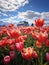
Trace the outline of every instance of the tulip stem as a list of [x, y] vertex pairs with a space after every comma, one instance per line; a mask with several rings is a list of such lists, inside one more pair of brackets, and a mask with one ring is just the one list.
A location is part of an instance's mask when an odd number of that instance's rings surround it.
[[37, 65], [37, 59], [36, 61], [36, 65]]
[[41, 52], [41, 65], [43, 65], [43, 61], [42, 54]]
[[41, 55], [40, 53], [41, 57], [41, 61], [40, 64], [43, 65], [43, 47], [41, 50]]

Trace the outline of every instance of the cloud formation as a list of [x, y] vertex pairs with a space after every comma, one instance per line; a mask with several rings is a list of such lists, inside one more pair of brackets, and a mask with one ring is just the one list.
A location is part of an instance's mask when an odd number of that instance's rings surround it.
[[29, 10], [25, 12], [20, 12], [18, 13], [18, 17], [21, 18], [32, 19], [35, 17], [39, 18], [43, 18], [43, 19], [47, 18], [48, 20], [49, 16], [49, 12], [43, 12], [41, 13], [30, 10]]
[[33, 19], [33, 17], [40, 17], [40, 13], [38, 12], [36, 12], [29, 10], [25, 12], [20, 12], [18, 13], [18, 17], [21, 18]]
[[17, 16], [12, 16], [8, 18], [0, 19], [0, 21], [3, 21], [5, 23], [13, 23], [16, 24], [14, 23], [18, 24], [20, 22], [16, 20]]
[[48, 21], [49, 23], [49, 12], [43, 12], [41, 13], [30, 10], [29, 10], [25, 12], [18, 12], [18, 15], [16, 16], [12, 16], [8, 18], [2, 19], [0, 19], [2, 21], [10, 23], [17, 23], [18, 25], [19, 21], [27, 21], [30, 25], [35, 22], [34, 21], [34, 20], [39, 18], [43, 18], [47, 24]]
[[14, 11], [20, 7], [23, 6], [28, 3], [28, 0], [0, 0], [0, 10], [3, 11]]
[[18, 14], [18, 18], [24, 19], [25, 20], [29, 22], [29, 24], [34, 23], [34, 20], [38, 18], [43, 18], [47, 24], [49, 20], [49, 12], [41, 12], [41, 13], [30, 10], [29, 10], [25, 12], [19, 12]]
[[0, 16], [8, 16], [7, 13], [3, 12], [5, 13], [1, 12], [0, 11]]

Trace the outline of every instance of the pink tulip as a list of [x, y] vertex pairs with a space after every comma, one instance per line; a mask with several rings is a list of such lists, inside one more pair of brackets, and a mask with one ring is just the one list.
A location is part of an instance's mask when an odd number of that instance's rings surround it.
[[38, 59], [38, 55], [36, 51], [33, 52], [33, 57], [34, 59]]
[[10, 56], [5, 56], [4, 59], [4, 63], [5, 65], [9, 64], [10, 60]]
[[18, 43], [16, 43], [16, 48], [20, 53], [24, 47], [24, 43], [20, 42]]
[[12, 61], [15, 57], [15, 52], [14, 51], [10, 51], [10, 58]]
[[49, 63], [49, 52], [47, 52], [46, 55], [46, 59]]

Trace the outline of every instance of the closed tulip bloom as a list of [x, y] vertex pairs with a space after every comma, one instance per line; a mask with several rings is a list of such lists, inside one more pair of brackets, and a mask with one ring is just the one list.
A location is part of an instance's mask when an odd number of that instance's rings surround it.
[[6, 64], [4, 65], [9, 64], [10, 60], [10, 56], [5, 56], [4, 59], [4, 64]]
[[49, 52], [47, 52], [46, 55], [46, 59], [49, 63]]
[[38, 55], [36, 51], [33, 52], [33, 57], [34, 59], [38, 59]]
[[49, 47], [49, 39], [47, 39], [45, 43], [45, 46]]
[[10, 51], [10, 59], [13, 60], [14, 60], [15, 56], [15, 51]]
[[42, 19], [39, 19], [35, 20], [35, 25], [38, 27], [42, 27], [44, 24], [44, 20]]

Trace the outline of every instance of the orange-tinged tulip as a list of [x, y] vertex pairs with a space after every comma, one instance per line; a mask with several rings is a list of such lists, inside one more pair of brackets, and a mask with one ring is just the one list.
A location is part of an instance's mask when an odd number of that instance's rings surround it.
[[30, 60], [32, 57], [34, 49], [30, 47], [26, 48], [23, 48], [22, 52], [21, 53], [23, 58], [27, 60]]
[[48, 35], [45, 31], [44, 33], [40, 32], [37, 36], [36, 34], [36, 39], [41, 42], [45, 42], [48, 38]]
[[18, 36], [20, 37], [16, 38], [16, 43], [23, 42], [25, 41], [23, 37], [22, 36]]
[[13, 44], [11, 45], [9, 45], [9, 47], [11, 51], [15, 50], [15, 45]]
[[42, 43], [38, 41], [36, 41], [36, 46], [37, 48], [41, 48], [42, 47]]
[[7, 34], [12, 38], [16, 38], [20, 36], [21, 36], [21, 34], [20, 30], [15, 29], [11, 29], [13, 30], [7, 31]]

